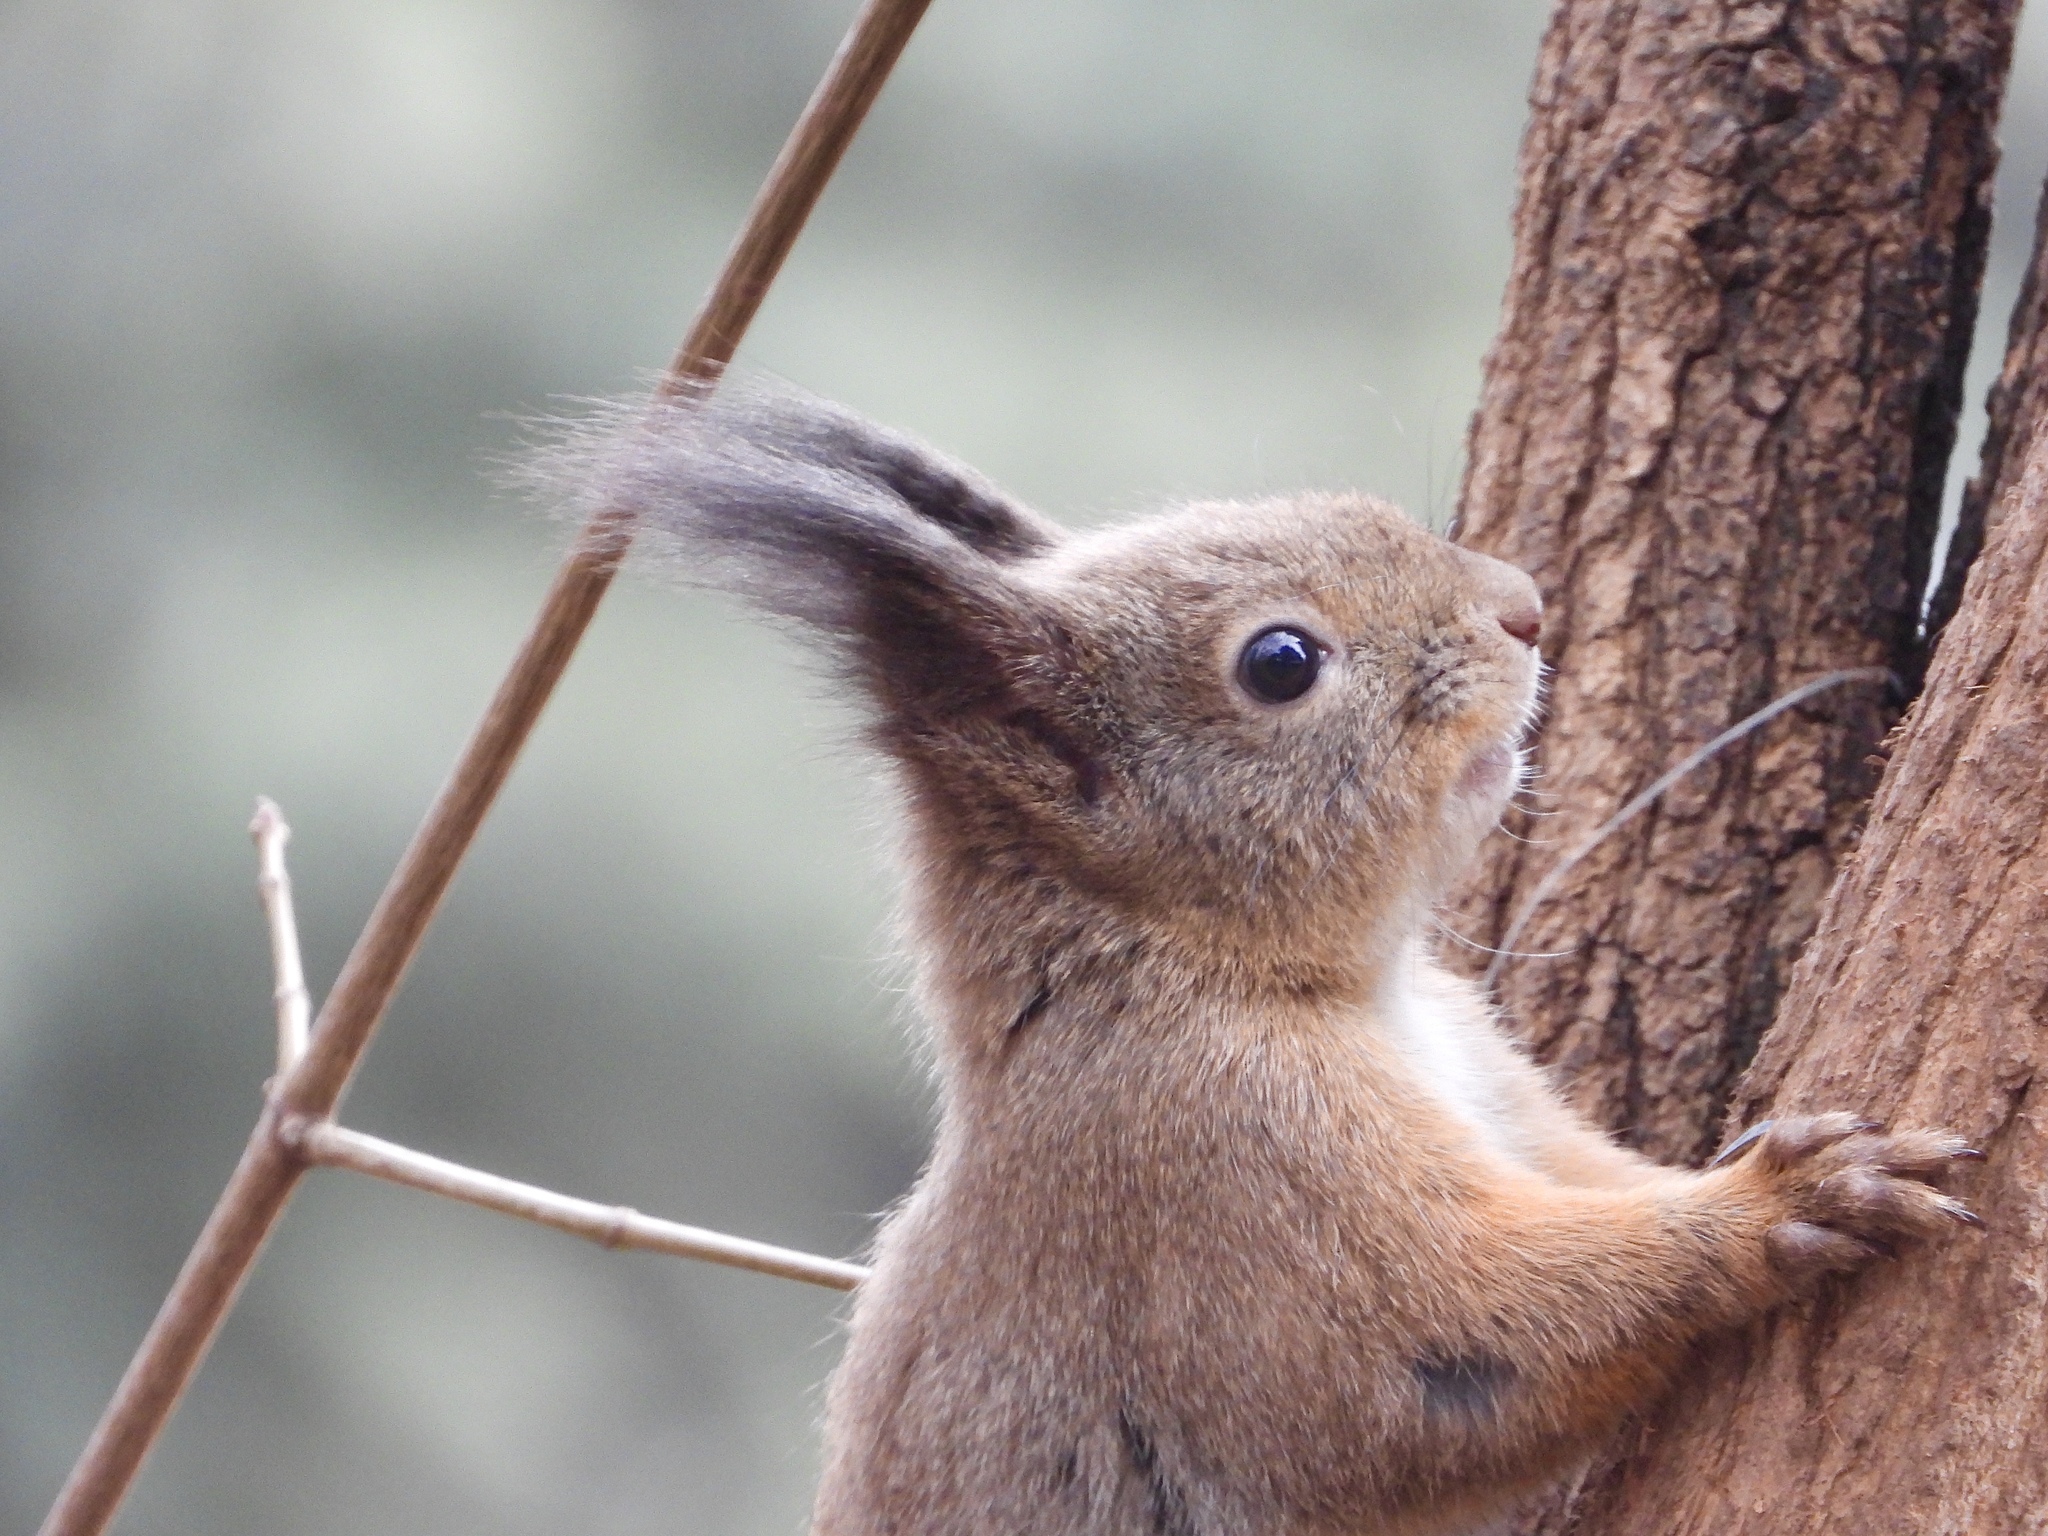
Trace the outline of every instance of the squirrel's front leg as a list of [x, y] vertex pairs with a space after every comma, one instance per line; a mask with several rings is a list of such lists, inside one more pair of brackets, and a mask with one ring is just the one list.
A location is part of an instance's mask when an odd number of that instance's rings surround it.
[[1703, 1334], [1740, 1325], [1835, 1273], [1853, 1270], [1901, 1240], [1930, 1238], [1975, 1216], [1931, 1185], [1955, 1160], [1978, 1156], [1952, 1135], [1914, 1131], [1885, 1134], [1850, 1115], [1833, 1114], [1772, 1122], [1732, 1161], [1703, 1173], [1676, 1173], [1628, 1190], [1550, 1187], [1541, 1199], [1522, 1186], [1489, 1192], [1478, 1208], [1456, 1320], [1419, 1352], [1413, 1368], [1423, 1421], [1418, 1453], [1446, 1471], [1485, 1463], [1503, 1481], [1538, 1475], [1657, 1394], [1689, 1344]]

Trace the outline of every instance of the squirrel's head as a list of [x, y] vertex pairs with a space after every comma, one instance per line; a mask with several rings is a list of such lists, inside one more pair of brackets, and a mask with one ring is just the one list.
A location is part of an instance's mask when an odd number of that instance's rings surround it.
[[874, 740], [901, 767], [924, 905], [1002, 900], [996, 922], [1108, 924], [1242, 959], [1289, 945], [1324, 956], [1405, 936], [1463, 866], [1513, 790], [1538, 681], [1536, 588], [1520, 571], [1445, 542], [1372, 497], [1333, 493], [1182, 506], [1123, 526], [1072, 534], [1013, 502], [972, 472], [840, 408], [786, 392], [731, 386], [705, 406], [665, 408], [576, 452], [583, 494], [632, 513], [680, 556], [690, 579], [733, 590], [814, 632], [869, 703]]

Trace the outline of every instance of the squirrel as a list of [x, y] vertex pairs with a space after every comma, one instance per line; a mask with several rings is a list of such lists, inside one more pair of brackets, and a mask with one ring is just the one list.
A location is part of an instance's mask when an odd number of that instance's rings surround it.
[[1911, 1240], [1977, 1219], [1934, 1185], [1970, 1149], [1954, 1136], [1821, 1113], [1754, 1126], [1704, 1172], [1663, 1167], [1616, 1144], [1570, 1109], [1475, 988], [1432, 958], [1428, 920], [1518, 786], [1541, 676], [1538, 589], [1522, 571], [1439, 538], [1381, 500], [1347, 492], [1184, 504], [1120, 526], [1070, 532], [911, 438], [785, 388], [743, 384], [573, 435], [546, 470], [677, 555], [688, 579], [733, 591], [819, 640], [900, 786], [905, 930], [940, 1087], [935, 1150], [913, 1190], [882, 1224], [828, 1396], [814, 1536], [1383, 1536], [1472, 1530], [1560, 1476], [1669, 1385], [1695, 1346]]

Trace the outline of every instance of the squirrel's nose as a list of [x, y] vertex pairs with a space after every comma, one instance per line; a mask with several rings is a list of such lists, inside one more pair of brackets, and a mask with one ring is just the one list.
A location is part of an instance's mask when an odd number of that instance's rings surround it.
[[1500, 613], [1497, 618], [1501, 626], [1510, 636], [1524, 644], [1533, 647], [1537, 644], [1541, 632], [1542, 616], [1540, 603], [1531, 602]]
[[1492, 615], [1505, 633], [1533, 650], [1541, 633], [1543, 606], [1537, 585], [1525, 572], [1495, 558], [1453, 546], [1454, 553], [1460, 563], [1467, 621], [1483, 625], [1486, 615]]

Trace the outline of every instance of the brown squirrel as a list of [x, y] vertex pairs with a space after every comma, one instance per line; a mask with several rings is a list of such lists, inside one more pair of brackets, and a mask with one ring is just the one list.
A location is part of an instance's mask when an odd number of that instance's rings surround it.
[[1904, 1240], [1975, 1218], [1930, 1183], [1968, 1148], [1935, 1131], [1888, 1132], [1843, 1113], [1767, 1122], [1705, 1173], [1663, 1168], [1615, 1145], [1573, 1113], [1505, 1034], [1483, 996], [1432, 960], [1428, 918], [1514, 790], [1539, 684], [1539, 596], [1524, 573], [1431, 535], [1385, 503], [1353, 493], [1194, 504], [1098, 532], [1068, 533], [922, 445], [833, 406], [778, 390], [731, 386], [705, 406], [672, 406], [571, 442], [554, 468], [679, 552], [692, 579], [723, 586], [812, 631], [868, 704], [872, 737], [901, 780], [908, 941], [935, 1048], [942, 1111], [930, 1167], [881, 1230], [829, 1397], [817, 1536], [1322, 1536], [1469, 1530], [1558, 1474], [1666, 1385], [1699, 1336], [1733, 1327]]

